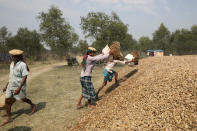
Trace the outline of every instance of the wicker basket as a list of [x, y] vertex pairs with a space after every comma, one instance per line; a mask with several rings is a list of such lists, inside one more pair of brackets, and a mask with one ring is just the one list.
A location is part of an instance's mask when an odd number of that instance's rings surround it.
[[120, 42], [115, 41], [115, 43], [114, 41], [110, 47], [111, 54], [114, 58], [115, 59], [119, 60], [123, 60], [124, 58], [120, 50]]

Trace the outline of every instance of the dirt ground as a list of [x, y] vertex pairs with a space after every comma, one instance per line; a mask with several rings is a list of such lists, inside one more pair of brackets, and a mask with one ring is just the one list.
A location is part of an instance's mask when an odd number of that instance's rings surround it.
[[[44, 131], [65, 130], [66, 127], [73, 124], [80, 118], [82, 113], [89, 111], [86, 106], [86, 102], [87, 101], [83, 100], [84, 108], [77, 110], [76, 108], [76, 104], [81, 92], [81, 87], [80, 83], [79, 78], [81, 67], [77, 66], [70, 67], [66, 66], [64, 62], [55, 64], [35, 67], [30, 69], [30, 73], [28, 77], [27, 90], [27, 97], [31, 99], [34, 103], [38, 104], [38, 109], [36, 113], [31, 116], [26, 115], [30, 110], [29, 105], [21, 102], [17, 102], [13, 105], [12, 112], [12, 117], [14, 120], [13, 122], [8, 124], [3, 127], [0, 127], [0, 130], [4, 131], [5, 130], [19, 131], [23, 130]], [[99, 66], [94, 68], [93, 75], [94, 73], [93, 82], [96, 89], [101, 85], [103, 78], [102, 71], [103, 73], [103, 66]], [[6, 111], [0, 110], [0, 121], [6, 119], [5, 112]], [[1, 85], [5, 85], [7, 77], [6, 75], [5, 78], [1, 78]], [[121, 67], [117, 66], [115, 70], [119, 70]]]

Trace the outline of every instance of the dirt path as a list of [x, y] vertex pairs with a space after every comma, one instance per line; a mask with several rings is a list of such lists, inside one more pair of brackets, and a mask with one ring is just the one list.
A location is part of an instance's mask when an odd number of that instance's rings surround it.
[[[29, 76], [28, 77], [28, 81], [32, 80], [32, 79], [41, 74], [49, 71], [56, 67], [65, 65], [65, 62], [60, 62], [58, 63], [46, 65], [42, 65], [38, 67], [34, 67], [30, 69]], [[4, 81], [8, 80], [9, 74], [5, 74], [7, 75], [3, 75], [0, 79], [0, 83]]]
[[54, 64], [38, 67], [32, 68], [29, 74], [28, 79], [29, 81], [36, 77], [37, 76], [41, 74], [49, 71], [56, 67], [63, 66], [65, 65], [65, 62], [61, 62], [59, 63]]

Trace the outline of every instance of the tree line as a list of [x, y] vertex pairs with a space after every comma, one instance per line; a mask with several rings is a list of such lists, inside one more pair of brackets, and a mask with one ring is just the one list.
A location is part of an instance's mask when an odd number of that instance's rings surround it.
[[[164, 50], [165, 54], [185, 55], [186, 54], [197, 54], [197, 25], [192, 26], [191, 29], [179, 29], [171, 33], [166, 26], [162, 22], [158, 29], [152, 34], [152, 39], [143, 35], [138, 41], [133, 38], [132, 34], [128, 33], [128, 24], [123, 23], [117, 14], [113, 12], [109, 15], [103, 12], [90, 12], [85, 16], [81, 17], [81, 22], [80, 26], [86, 39], [79, 39], [79, 37], [67, 20], [64, 18], [61, 10], [54, 6], [51, 6], [47, 12], [40, 12], [37, 17], [40, 23], [39, 27], [39, 31], [34, 30], [32, 31], [27, 28], [19, 28], [16, 35], [12, 35], [5, 26], [0, 28], [0, 55], [6, 54], [9, 50], [15, 48], [24, 50], [26, 53], [26, 57], [33, 60], [41, 60], [45, 54], [49, 53], [60, 57], [67, 56], [71, 53], [77, 54], [85, 52], [88, 46], [91, 45], [100, 51], [106, 44], [110, 44], [114, 41], [119, 41], [121, 44], [121, 50], [125, 52], [126, 51], [137, 50], [141, 52], [151, 49], [160, 49]], [[93, 42], [88, 44], [87, 39], [91, 39]]]

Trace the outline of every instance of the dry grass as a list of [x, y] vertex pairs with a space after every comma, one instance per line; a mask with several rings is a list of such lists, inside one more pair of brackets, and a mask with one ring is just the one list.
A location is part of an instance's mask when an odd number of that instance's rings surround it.
[[[110, 88], [116, 89], [112, 91], [108, 95], [98, 102], [97, 108], [84, 115], [77, 124], [67, 129], [68, 130], [92, 130], [97, 131], [104, 130], [108, 131], [111, 130], [113, 131], [126, 130], [124, 131], [133, 130], [197, 130], [197, 56], [176, 56], [172, 57], [151, 57], [141, 60], [138, 66], [134, 68], [129, 67], [125, 68], [121, 71], [122, 75], [119, 86], [115, 88], [113, 86], [109, 86], [107, 90]], [[125, 76], [122, 74], [127, 74]]]
[[[13, 105], [12, 112], [12, 118], [14, 118], [13, 122], [8, 124], [3, 127], [0, 127], [1, 131], [11, 129], [18, 131], [19, 130], [27, 130], [40, 131], [44, 130], [45, 131], [64, 130], [66, 126], [75, 123], [77, 119], [81, 117], [81, 113], [88, 111], [86, 107], [79, 110], [76, 109], [76, 104], [81, 92], [81, 87], [79, 79], [81, 67], [77, 66], [72, 67], [64, 66], [58, 66], [50, 71], [39, 75], [35, 77], [28, 81], [27, 90], [27, 96], [34, 102], [38, 104], [38, 110], [33, 116], [29, 116], [25, 113], [29, 113], [30, 106], [21, 102], [17, 102]], [[93, 75], [94, 73], [93, 82], [96, 89], [101, 85], [103, 78], [102, 71], [103, 73], [103, 66], [99, 66], [94, 68]], [[5, 111], [0, 111], [0, 121], [6, 119]], [[32, 69], [31, 73], [38, 72], [44, 68], [35, 67], [39, 70]], [[83, 104], [87, 103], [83, 99]], [[30, 74], [30, 76], [32, 75], [34, 74]]]

